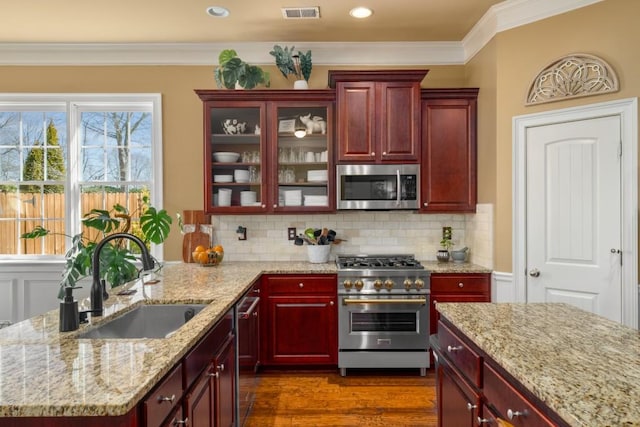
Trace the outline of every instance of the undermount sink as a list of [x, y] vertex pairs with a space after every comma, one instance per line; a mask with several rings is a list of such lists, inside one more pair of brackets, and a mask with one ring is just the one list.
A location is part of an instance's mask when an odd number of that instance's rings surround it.
[[86, 332], [79, 334], [76, 338], [95, 339], [109, 339], [118, 338], [123, 339], [146, 338], [167, 338], [203, 309], [207, 304], [145, 304], [114, 318], [99, 326]]

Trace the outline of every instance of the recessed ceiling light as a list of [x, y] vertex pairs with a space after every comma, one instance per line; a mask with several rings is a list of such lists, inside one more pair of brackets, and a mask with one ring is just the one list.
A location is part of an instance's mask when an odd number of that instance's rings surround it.
[[219, 6], [211, 6], [206, 9], [206, 13], [211, 16], [221, 18], [229, 16], [229, 10], [223, 7]]
[[357, 7], [352, 9], [351, 9], [349, 13], [352, 17], [360, 19], [365, 18], [366, 18], [372, 15], [373, 11], [370, 9], [366, 7]]

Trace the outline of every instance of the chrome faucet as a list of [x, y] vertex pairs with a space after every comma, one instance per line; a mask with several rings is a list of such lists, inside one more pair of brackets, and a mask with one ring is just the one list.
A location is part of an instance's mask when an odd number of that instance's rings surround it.
[[113, 239], [122, 238], [129, 239], [138, 245], [141, 251], [141, 258], [143, 266], [143, 270], [151, 270], [154, 266], [154, 262], [146, 246], [142, 240], [136, 236], [128, 233], [116, 233], [106, 237], [98, 243], [94, 251], [92, 263], [93, 279], [90, 298], [91, 302], [91, 308], [90, 312], [95, 316], [102, 316], [103, 312], [103, 301], [107, 299], [109, 295], [106, 290], [106, 284], [104, 279], [100, 280], [100, 253], [105, 244]]

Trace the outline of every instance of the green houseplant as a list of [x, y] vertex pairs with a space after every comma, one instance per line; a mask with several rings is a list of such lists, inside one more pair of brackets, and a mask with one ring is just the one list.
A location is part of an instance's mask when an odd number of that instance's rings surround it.
[[295, 48], [293, 45], [291, 48], [275, 45], [272, 51], [268, 52], [275, 58], [276, 65], [281, 73], [286, 79], [290, 75], [294, 75], [297, 80], [303, 80], [308, 82], [312, 69], [312, 63], [311, 52], [310, 50], [305, 53], [299, 51], [295, 52]]
[[224, 49], [219, 55], [219, 65], [214, 72], [214, 76], [218, 87], [223, 88], [232, 89], [236, 88], [236, 84], [245, 89], [252, 89], [261, 84], [265, 85], [266, 87], [270, 87], [270, 78], [269, 73], [264, 71], [259, 67], [254, 65], [250, 65], [239, 58], [236, 51], [232, 49]]
[[[149, 197], [141, 194], [139, 201], [139, 205], [134, 212], [130, 212], [124, 207], [116, 203], [111, 210], [93, 209], [82, 217], [83, 231], [71, 237], [72, 245], [65, 255], [66, 261], [61, 280], [59, 297], [61, 297], [64, 287], [73, 287], [82, 279], [92, 274], [92, 259], [95, 248], [104, 237], [116, 233], [128, 233], [138, 236], [147, 246], [151, 243], [159, 244], [166, 240], [169, 234], [172, 221], [171, 216], [164, 210], [159, 210], [149, 205]], [[125, 245], [123, 239], [115, 239], [105, 246], [101, 252], [100, 265], [101, 276], [113, 287], [123, 284], [138, 277], [135, 253], [140, 251], [136, 246], [129, 248]], [[32, 239], [43, 237], [52, 233], [39, 225], [30, 232], [22, 234], [21, 238]], [[134, 220], [138, 214], [140, 219]]]

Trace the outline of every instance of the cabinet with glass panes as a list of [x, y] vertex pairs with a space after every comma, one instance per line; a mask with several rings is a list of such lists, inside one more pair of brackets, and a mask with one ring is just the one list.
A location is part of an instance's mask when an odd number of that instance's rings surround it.
[[260, 90], [242, 91], [220, 90], [197, 90], [204, 107], [204, 166], [205, 210], [210, 213], [223, 214], [275, 212], [307, 212], [330, 211], [335, 209], [332, 138], [334, 93], [330, 90]]

